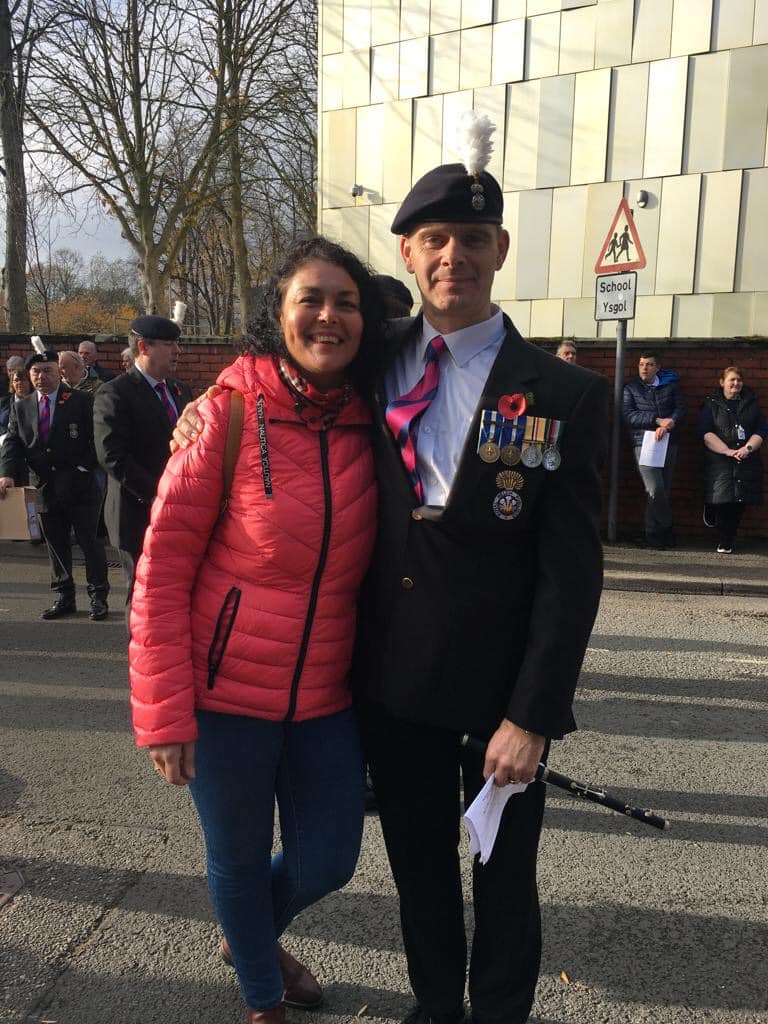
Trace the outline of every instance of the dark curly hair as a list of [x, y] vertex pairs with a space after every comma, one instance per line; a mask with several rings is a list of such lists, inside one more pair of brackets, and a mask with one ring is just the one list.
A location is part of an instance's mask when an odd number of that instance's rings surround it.
[[299, 268], [310, 262], [318, 260], [340, 267], [350, 276], [359, 290], [363, 325], [360, 348], [348, 369], [349, 377], [361, 393], [369, 391], [376, 373], [384, 327], [384, 308], [380, 293], [369, 267], [350, 251], [322, 236], [316, 236], [293, 244], [281, 264], [274, 271], [267, 285], [254, 318], [247, 326], [247, 332], [241, 347], [243, 354], [288, 357], [288, 352], [279, 322], [284, 294], [288, 283]]

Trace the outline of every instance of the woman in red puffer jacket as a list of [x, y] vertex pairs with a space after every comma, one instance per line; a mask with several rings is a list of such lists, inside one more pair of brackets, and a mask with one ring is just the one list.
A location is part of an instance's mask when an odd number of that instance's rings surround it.
[[[251, 350], [220, 375], [221, 394], [200, 406], [206, 423], [197, 444], [172, 456], [161, 479], [136, 576], [131, 615], [130, 670], [133, 720], [137, 744], [148, 747], [156, 768], [171, 784], [189, 784], [205, 833], [210, 893], [224, 933], [223, 956], [235, 966], [248, 1009], [247, 1024], [282, 1024], [285, 1004], [306, 1007], [318, 1004], [322, 991], [306, 969], [277, 944], [281, 933], [298, 912], [351, 878], [359, 851], [364, 801], [364, 765], [352, 712], [347, 678], [354, 639], [356, 598], [372, 552], [376, 522], [376, 493], [369, 435], [370, 418], [358, 388], [368, 378], [381, 323], [376, 286], [356, 256], [318, 237], [296, 245], [266, 293], [264, 316], [251, 340]], [[230, 494], [221, 512], [225, 449], [233, 390], [244, 395], [244, 421]], [[275, 800], [280, 812], [282, 850], [271, 858]]]

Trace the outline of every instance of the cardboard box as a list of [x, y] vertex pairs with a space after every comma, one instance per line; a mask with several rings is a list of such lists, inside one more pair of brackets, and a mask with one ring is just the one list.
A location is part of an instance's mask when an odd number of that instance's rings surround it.
[[0, 540], [21, 540], [40, 539], [42, 535], [36, 511], [36, 489], [31, 487], [15, 487], [7, 490], [5, 498], [0, 501]]

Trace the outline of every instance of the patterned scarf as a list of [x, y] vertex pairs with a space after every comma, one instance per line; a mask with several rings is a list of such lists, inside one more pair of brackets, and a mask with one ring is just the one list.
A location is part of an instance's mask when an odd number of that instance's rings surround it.
[[354, 395], [354, 389], [352, 383], [346, 382], [340, 387], [326, 392], [321, 392], [305, 379], [293, 365], [281, 358], [278, 364], [278, 368], [281, 378], [295, 401], [294, 406], [295, 410], [302, 418], [313, 425], [317, 423], [323, 430], [331, 427], [342, 408], [351, 401]]

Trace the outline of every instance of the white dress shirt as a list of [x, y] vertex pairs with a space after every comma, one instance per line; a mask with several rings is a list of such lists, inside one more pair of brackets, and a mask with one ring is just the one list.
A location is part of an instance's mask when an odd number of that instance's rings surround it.
[[[417, 468], [423, 487], [425, 505], [445, 506], [469, 428], [488, 377], [505, 335], [502, 311], [497, 309], [488, 320], [443, 336], [448, 350], [440, 358], [440, 379], [437, 394], [419, 421], [417, 429]], [[411, 344], [401, 350], [385, 378], [386, 398], [388, 402], [409, 392], [423, 376], [427, 346], [433, 338], [441, 334], [424, 319], [421, 337], [416, 344]]]

